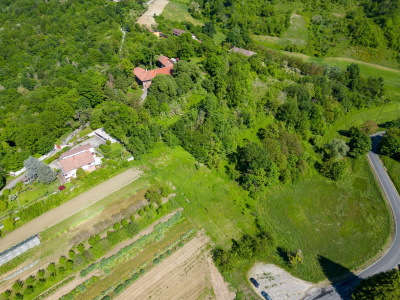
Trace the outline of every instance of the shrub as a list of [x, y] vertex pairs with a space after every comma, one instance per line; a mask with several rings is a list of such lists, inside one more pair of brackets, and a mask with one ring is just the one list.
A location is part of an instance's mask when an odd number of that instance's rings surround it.
[[85, 277], [89, 274], [88, 273], [87, 269], [84, 269], [80, 271], [80, 275], [81, 277]]
[[59, 264], [62, 265], [66, 265], [64, 264], [68, 261], [67, 260], [65, 256], [61, 256], [59, 259]]
[[42, 278], [38, 280], [36, 284], [38, 287], [41, 287], [45, 285], [46, 281], [46, 279], [44, 278]]
[[145, 270], [143, 269], [140, 270], [140, 275], [144, 275], [145, 274]]
[[6, 210], [8, 206], [8, 202], [1, 200], [0, 201], [0, 211], [2, 211]]
[[169, 257], [172, 253], [170, 250], [167, 250], [166, 253]]
[[44, 269], [40, 269], [39, 271], [38, 269], [37, 276], [40, 278], [44, 278], [45, 276], [45, 270]]
[[118, 222], [113, 225], [113, 229], [116, 231], [120, 229], [121, 227], [121, 226]]
[[137, 280], [139, 278], [139, 274], [138, 273], [134, 273], [132, 277], [130, 277], [134, 280]]
[[69, 258], [74, 259], [76, 255], [75, 251], [71, 249], [68, 253]]
[[158, 202], [162, 197], [160, 193], [158, 188], [154, 185], [150, 187], [145, 194], [145, 198], [150, 202]]
[[123, 219], [121, 223], [123, 227], [126, 227], [128, 225], [128, 221], [125, 219]]
[[109, 297], [108, 295], [104, 297], [100, 300], [110, 300], [111, 299], [110, 296]]
[[101, 240], [100, 236], [97, 234], [95, 235], [95, 239], [97, 242]]
[[4, 189], [2, 194], [6, 197], [10, 194], [10, 189]]
[[153, 262], [154, 265], [156, 265], [160, 263], [160, 259], [158, 258], [156, 258]]
[[83, 253], [85, 251], [85, 247], [82, 243], [80, 244], [79, 244], [77, 248], [79, 252], [79, 253]]
[[107, 140], [106, 143], [106, 145], [111, 145], [111, 141], [109, 140]]
[[89, 242], [90, 245], [92, 245], [96, 244], [96, 239], [94, 237], [90, 237], [88, 242]]
[[18, 292], [22, 289], [23, 285], [23, 282], [19, 280], [18, 280], [12, 285], [12, 289], [16, 292]]
[[117, 295], [124, 291], [125, 290], [125, 286], [124, 284], [120, 284], [114, 291], [114, 294]]
[[3, 295], [6, 297], [4, 298], [7, 298], [11, 296], [12, 292], [11, 290], [6, 290]]
[[47, 267], [47, 271], [50, 273], [54, 273], [56, 269], [55, 264], [56, 263], [50, 263]]
[[133, 213], [130, 217], [130, 220], [133, 221], [135, 220], [135, 216]]
[[35, 282], [36, 281], [34, 276], [32, 275], [30, 276], [25, 280], [25, 284], [29, 286], [29, 285], [33, 285]]
[[163, 260], [165, 259], [165, 256], [164, 255], [160, 255], [160, 259]]
[[181, 241], [178, 245], [179, 247], [183, 247], [184, 245], [185, 244]]
[[27, 287], [24, 292], [24, 294], [29, 295], [33, 293], [34, 293], [35, 289], [35, 287], [31, 285], [27, 286]]
[[139, 211], [138, 209], [138, 214], [141, 216], [145, 215], [144, 214], [144, 212], [141, 208]]

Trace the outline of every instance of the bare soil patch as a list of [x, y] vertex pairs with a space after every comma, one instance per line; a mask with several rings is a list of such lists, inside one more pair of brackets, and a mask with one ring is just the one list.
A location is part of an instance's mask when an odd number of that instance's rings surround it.
[[98, 185], [86, 192], [72, 199], [58, 207], [48, 212], [20, 227], [6, 236], [1, 240], [0, 251], [1, 252], [26, 239], [33, 235], [38, 233], [49, 227], [53, 226], [67, 218], [118, 190], [138, 178], [142, 172], [138, 170], [130, 169]]
[[200, 233], [199, 235], [190, 241], [177, 251], [163, 261], [134, 283], [116, 298], [117, 300], [132, 299], [164, 299], [168, 300], [175, 299], [213, 299], [230, 300], [235, 298], [235, 293], [230, 291], [227, 284], [212, 262], [207, 246], [209, 239], [204, 233]]
[[248, 271], [248, 278], [255, 278], [260, 285], [259, 288], [255, 288], [253, 284], [249, 283], [261, 298], [261, 291], [265, 291], [275, 300], [298, 300], [303, 299], [307, 291], [314, 286], [313, 284], [299, 279], [291, 275], [286, 271], [272, 264], [257, 263]]
[[160, 15], [163, 11], [165, 7], [169, 2], [168, 0], [155, 0], [154, 2], [150, 4], [147, 11], [138, 19], [137, 23], [141, 25], [145, 25], [149, 28], [151, 28], [151, 25], [156, 24], [156, 22], [154, 18], [154, 15]]

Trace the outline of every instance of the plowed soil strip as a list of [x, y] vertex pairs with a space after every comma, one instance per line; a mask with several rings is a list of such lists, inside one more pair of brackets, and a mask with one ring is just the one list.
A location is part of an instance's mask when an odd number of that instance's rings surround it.
[[[124, 292], [117, 296], [116, 300], [133, 299], [159, 299], [157, 300], [185, 299], [185, 300], [202, 298], [207, 299], [234, 299], [234, 293], [230, 292], [220, 273], [211, 275], [216, 270], [210, 268], [206, 246], [208, 239], [204, 234], [193, 239], [172, 255], [153, 268], [146, 274], [127, 288]], [[214, 290], [218, 288], [218, 293]]]

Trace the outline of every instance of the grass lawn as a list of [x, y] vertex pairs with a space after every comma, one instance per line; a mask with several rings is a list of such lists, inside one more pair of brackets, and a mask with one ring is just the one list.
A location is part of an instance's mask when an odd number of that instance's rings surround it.
[[172, 184], [176, 188], [174, 191], [177, 195], [172, 201], [179, 206], [184, 208], [183, 214], [199, 229], [205, 229], [210, 237], [217, 245], [226, 246], [230, 245], [230, 240], [235, 237], [240, 237], [242, 233], [253, 233], [256, 229], [254, 218], [245, 207], [245, 201], [249, 200], [246, 192], [241, 189], [236, 183], [224, 178], [214, 170], [211, 170], [204, 166], [200, 166], [197, 170], [195, 159], [187, 152], [178, 147], [175, 149], [161, 148], [153, 152], [153, 154], [144, 158], [142, 163], [146, 165], [146, 169], [150, 169], [148, 175], [158, 180]]
[[71, 143], [75, 141], [79, 138], [81, 138], [92, 132], [94, 130], [89, 126], [87, 127], [86, 128], [82, 130], [70, 140], [70, 144]]
[[217, 44], [221, 44], [224, 40], [225, 42], [226, 36], [226, 35], [222, 33], [223, 32], [217, 30], [216, 34], [213, 37], [213, 41]]
[[283, 47], [290, 45], [295, 45], [299, 47], [306, 47], [308, 40], [308, 30], [306, 26], [306, 23], [303, 16], [299, 15], [293, 13], [291, 17], [291, 24], [284, 34], [283, 34], [282, 38], [274, 40]]
[[205, 24], [200, 20], [198, 20], [192, 17], [190, 13], [188, 11], [188, 5], [187, 1], [170, 1], [164, 9], [161, 15], [167, 19], [174, 21], [181, 22], [183, 22], [187, 21], [193, 23], [191, 24], [203, 26]]
[[364, 122], [372, 120], [379, 124], [396, 119], [400, 117], [400, 103], [392, 103], [387, 105], [376, 107], [355, 111], [344, 117], [332, 124], [324, 136], [324, 142], [329, 142], [333, 139], [340, 136], [340, 131], [347, 129], [353, 126], [360, 127]]
[[[332, 268], [319, 262], [319, 256], [327, 258], [333, 262], [351, 270], [355, 270], [382, 250], [389, 238], [391, 225], [388, 209], [372, 174], [365, 157], [355, 160], [349, 159], [352, 167], [350, 173], [345, 180], [334, 182], [318, 174], [313, 175], [298, 184], [274, 189], [265, 194], [259, 202], [258, 209], [258, 215], [261, 222], [275, 233], [278, 247], [291, 251], [301, 249], [304, 255], [304, 264], [299, 265], [296, 269], [289, 270], [292, 274], [308, 281], [317, 282], [328, 278], [332, 279], [338, 276], [343, 269]], [[284, 254], [279, 255], [279, 250], [274, 260], [277, 264], [287, 268], [286, 259]]]
[[397, 190], [398, 191], [400, 191], [400, 163], [397, 161], [387, 156], [381, 155], [382, 160], [383, 160], [386, 167], [389, 175], [391, 179]]
[[45, 196], [55, 191], [60, 184], [59, 180], [58, 179], [53, 182], [49, 184], [44, 184], [36, 182], [32, 185], [28, 185], [23, 187], [24, 189], [27, 188], [29, 189], [25, 191], [18, 194], [18, 199], [21, 206]]

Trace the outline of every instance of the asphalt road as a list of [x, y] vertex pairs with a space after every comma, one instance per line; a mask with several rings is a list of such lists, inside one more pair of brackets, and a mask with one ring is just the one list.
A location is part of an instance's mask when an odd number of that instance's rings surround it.
[[383, 135], [383, 132], [371, 137], [373, 145], [373, 149], [368, 154], [369, 158], [378, 177], [381, 185], [391, 204], [395, 220], [395, 237], [391, 246], [387, 252], [377, 261], [374, 264], [360, 272], [341, 282], [320, 290], [318, 293], [306, 298], [308, 300], [314, 299], [317, 300], [327, 300], [350, 299], [353, 288], [358, 284], [361, 279], [367, 278], [375, 274], [392, 269], [400, 263], [400, 239], [399, 235], [400, 229], [400, 199], [397, 192], [377, 155], [376, 147]]

